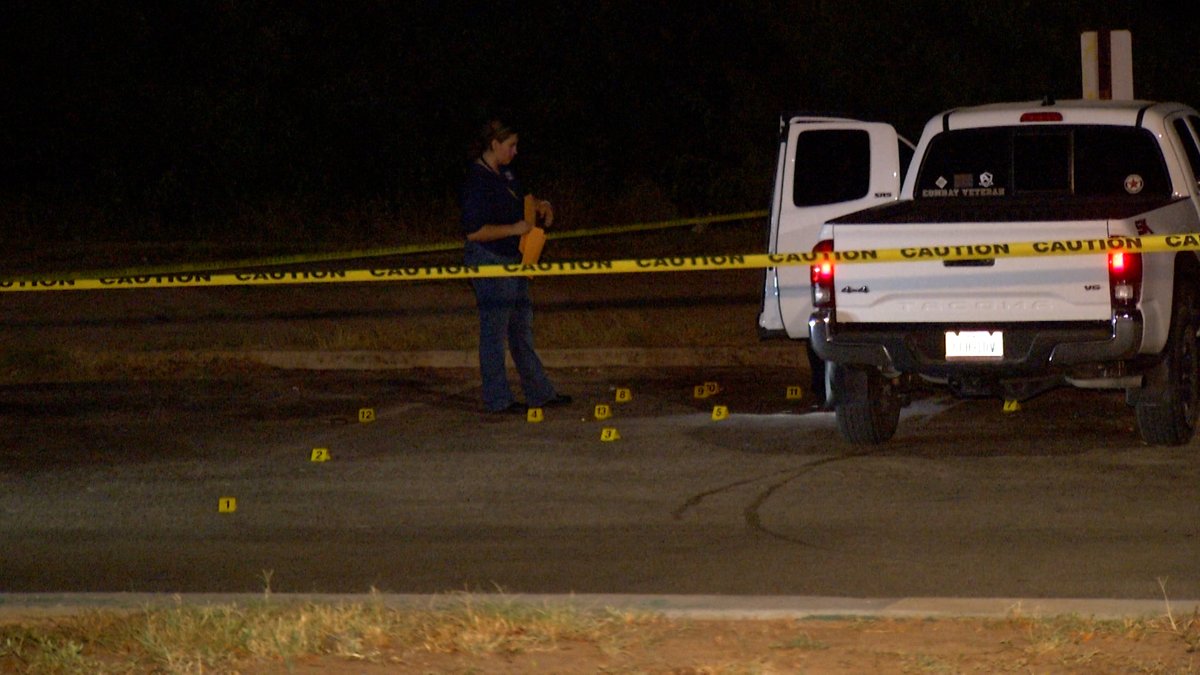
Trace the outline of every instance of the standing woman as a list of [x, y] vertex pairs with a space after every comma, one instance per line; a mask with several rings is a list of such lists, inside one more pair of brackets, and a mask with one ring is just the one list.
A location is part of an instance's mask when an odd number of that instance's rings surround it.
[[[532, 310], [526, 277], [472, 278], [480, 319], [479, 354], [484, 408], [489, 412], [524, 414], [528, 407], [550, 407], [568, 405], [572, 398], [557, 392], [547, 376], [533, 345]], [[535, 225], [524, 220], [524, 190], [508, 166], [516, 156], [518, 139], [516, 131], [497, 120], [485, 124], [480, 137], [482, 151], [469, 167], [462, 194], [462, 226], [465, 239], [465, 265], [518, 264], [521, 260], [519, 238]], [[517, 369], [526, 404], [515, 401], [507, 378], [505, 359], [506, 341]], [[550, 202], [538, 200], [537, 212], [548, 228], [554, 220]]]

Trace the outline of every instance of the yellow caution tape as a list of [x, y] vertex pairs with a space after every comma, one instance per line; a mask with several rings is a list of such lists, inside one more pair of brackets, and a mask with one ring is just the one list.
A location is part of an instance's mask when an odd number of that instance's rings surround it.
[[224, 274], [188, 273], [130, 276], [109, 276], [87, 279], [77, 279], [51, 275], [0, 282], [0, 291], [108, 290], [113, 289], [280, 285], [284, 284], [447, 280], [487, 277], [584, 275], [771, 268], [834, 261], [840, 263], [893, 262], [1058, 256], [1123, 251], [1144, 253], [1200, 250], [1200, 235], [1190, 234], [1006, 243], [1006, 242], [893, 249], [867, 249], [846, 251], [663, 257], [619, 260], [581, 260], [519, 264], [475, 266], [456, 265], [402, 266], [336, 271], [283, 271], [228, 273]]
[[[340, 262], [370, 258], [395, 257], [461, 250], [464, 244], [460, 240], [446, 242], [351, 250], [334, 252], [263, 257], [258, 258], [146, 267], [148, 266], [55, 273], [54, 278], [60, 280], [189, 275], [206, 272]], [[547, 233], [547, 240], [567, 239], [635, 233], [698, 225], [749, 220], [766, 217], [770, 212], [761, 210], [727, 214], [686, 218], [652, 222]], [[0, 282], [35, 279], [39, 275], [0, 275]]]

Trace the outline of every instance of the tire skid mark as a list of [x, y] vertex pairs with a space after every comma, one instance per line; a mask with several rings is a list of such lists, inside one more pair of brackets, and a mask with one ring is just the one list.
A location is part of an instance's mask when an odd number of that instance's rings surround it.
[[672, 519], [681, 520], [687, 511], [703, 502], [707, 498], [741, 486], [753, 483], [767, 478], [794, 473], [797, 469], [786, 469], [736, 481], [701, 492], [685, 500], [683, 504], [672, 512]]
[[[778, 478], [757, 495], [743, 510], [743, 519], [750, 529], [779, 540], [815, 549], [823, 548], [801, 538], [775, 531], [764, 524], [760, 515], [761, 508], [777, 491], [795, 480], [829, 464], [862, 458], [884, 453], [887, 448], [885, 444], [862, 451], [846, 453], [815, 459], [795, 468], [785, 469], [733, 481], [696, 494], [687, 499], [671, 513], [673, 520], [681, 520], [689, 510], [699, 505], [709, 498], [761, 481]], [[902, 420], [908, 418], [910, 424], [921, 426], [951, 409], [960, 402], [955, 399], [943, 396], [936, 396], [930, 399], [919, 401], [902, 411]]]
[[810, 542], [774, 531], [762, 524], [759, 512], [763, 504], [779, 489], [791, 482], [829, 464], [856, 459], [877, 453], [874, 451], [845, 454], [821, 458], [806, 463], [800, 467], [778, 471], [767, 474], [735, 481], [697, 494], [689, 498], [678, 508], [672, 512], [673, 519], [682, 519], [686, 512], [710, 497], [767, 479], [783, 476], [780, 480], [773, 483], [755, 497], [743, 511], [743, 518], [749, 528], [774, 538], [812, 548], [819, 548]]
[[[743, 518], [750, 529], [777, 540], [801, 546], [813, 550], [856, 557], [870, 556], [875, 558], [877, 554], [869, 553], [851, 548], [842, 548], [818, 545], [797, 536], [793, 536], [776, 531], [763, 524], [759, 512], [761, 508], [778, 490], [794, 480], [810, 473], [823, 466], [842, 460], [863, 458], [881, 454], [882, 448], [872, 448], [872, 451], [849, 454], [818, 460], [793, 471], [791, 475], [769, 486], [750, 502], [743, 512]], [[904, 560], [910, 563], [917, 563], [918, 561], [890, 554], [887, 559], [896, 560]]]
[[811, 548], [822, 548], [799, 537], [791, 536], [772, 530], [762, 523], [760, 512], [762, 507], [776, 491], [798, 478], [809, 474], [829, 464], [862, 458], [876, 453], [872, 451], [847, 454], [825, 458], [811, 462], [795, 470], [785, 478], [769, 486], [751, 501], [743, 511], [743, 517], [748, 527], [770, 537]]

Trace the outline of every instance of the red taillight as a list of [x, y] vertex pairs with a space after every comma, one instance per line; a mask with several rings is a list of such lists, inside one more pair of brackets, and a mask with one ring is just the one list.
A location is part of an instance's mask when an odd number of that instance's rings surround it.
[[833, 278], [833, 265], [831, 261], [825, 261], [811, 266], [811, 280], [812, 284], [827, 283]]
[[1112, 251], [1108, 255], [1110, 299], [1114, 307], [1134, 307], [1139, 300], [1142, 276], [1141, 254], [1127, 251]]
[[1059, 112], [1050, 112], [1044, 111], [1042, 112], [1028, 112], [1021, 115], [1020, 122], [1024, 123], [1029, 122], [1059, 122], [1063, 121], [1063, 115]]
[[[834, 265], [832, 259], [817, 262], [810, 266], [810, 276], [812, 288], [813, 307], [832, 307], [834, 302]], [[833, 240], [823, 240], [814, 245], [813, 253], [825, 253], [833, 251]]]

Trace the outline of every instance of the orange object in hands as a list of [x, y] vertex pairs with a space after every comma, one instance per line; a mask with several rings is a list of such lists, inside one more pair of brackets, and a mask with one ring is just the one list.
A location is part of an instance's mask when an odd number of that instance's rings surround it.
[[532, 195], [526, 195], [524, 199], [524, 220], [532, 226], [530, 230], [520, 238], [519, 249], [522, 254], [522, 264], [533, 264], [537, 263], [546, 240], [545, 230], [537, 225], [537, 213], [536, 209], [537, 201]]

